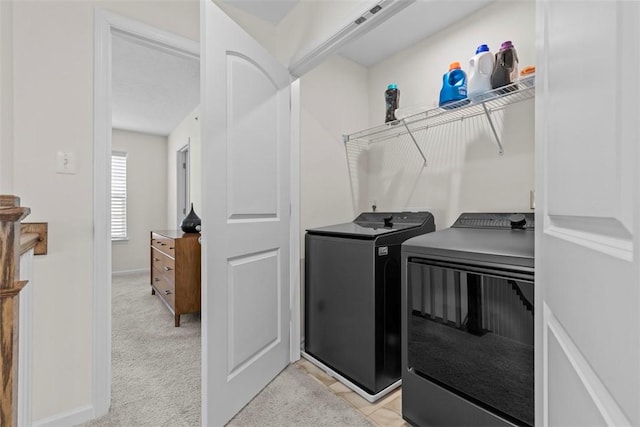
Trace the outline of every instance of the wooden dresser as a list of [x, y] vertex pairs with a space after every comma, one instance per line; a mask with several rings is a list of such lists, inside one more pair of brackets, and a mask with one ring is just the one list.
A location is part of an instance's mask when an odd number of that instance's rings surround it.
[[201, 246], [199, 242], [200, 233], [184, 233], [178, 230], [159, 230], [150, 232], [150, 276], [152, 291], [152, 295], [157, 294], [174, 315], [175, 326], [180, 327], [180, 315], [200, 311], [201, 307]]

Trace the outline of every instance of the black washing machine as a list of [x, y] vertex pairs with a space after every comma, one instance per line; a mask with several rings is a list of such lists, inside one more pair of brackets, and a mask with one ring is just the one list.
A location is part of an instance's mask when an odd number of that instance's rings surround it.
[[401, 244], [405, 239], [435, 231], [434, 218], [430, 212], [373, 212], [360, 214], [353, 222], [307, 230], [305, 256], [305, 345], [304, 356], [371, 402], [381, 397], [400, 384], [400, 326]]

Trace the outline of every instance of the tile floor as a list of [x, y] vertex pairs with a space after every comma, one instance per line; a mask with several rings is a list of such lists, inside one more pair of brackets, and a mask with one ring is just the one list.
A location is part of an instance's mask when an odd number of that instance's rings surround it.
[[403, 420], [401, 414], [401, 388], [399, 388], [374, 403], [369, 402], [317, 367], [305, 359], [300, 359], [296, 364], [306, 370], [309, 375], [317, 381], [345, 400], [368, 419], [374, 425], [380, 427], [410, 427], [410, 425]]

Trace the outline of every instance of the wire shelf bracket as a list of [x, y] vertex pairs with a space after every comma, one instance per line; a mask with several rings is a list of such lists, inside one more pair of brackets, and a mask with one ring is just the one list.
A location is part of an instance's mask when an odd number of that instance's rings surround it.
[[425, 156], [422, 150], [416, 140], [413, 134], [409, 128], [405, 120], [403, 118], [402, 122], [414, 144], [422, 157], [424, 162], [423, 166], [427, 167], [427, 161]]
[[487, 108], [485, 103], [482, 104], [488, 123], [490, 123], [489, 124], [497, 144], [499, 151], [499, 155], [503, 155], [504, 153], [503, 147], [502, 145], [499, 137], [494, 126], [489, 110]]

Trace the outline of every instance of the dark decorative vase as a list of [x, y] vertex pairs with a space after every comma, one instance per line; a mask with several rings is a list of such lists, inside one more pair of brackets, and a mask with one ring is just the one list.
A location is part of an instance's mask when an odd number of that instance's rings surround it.
[[183, 232], [188, 233], [196, 233], [200, 231], [201, 227], [201, 220], [194, 211], [193, 207], [193, 203], [191, 203], [191, 209], [189, 213], [183, 220], [181, 224], [181, 228]]

